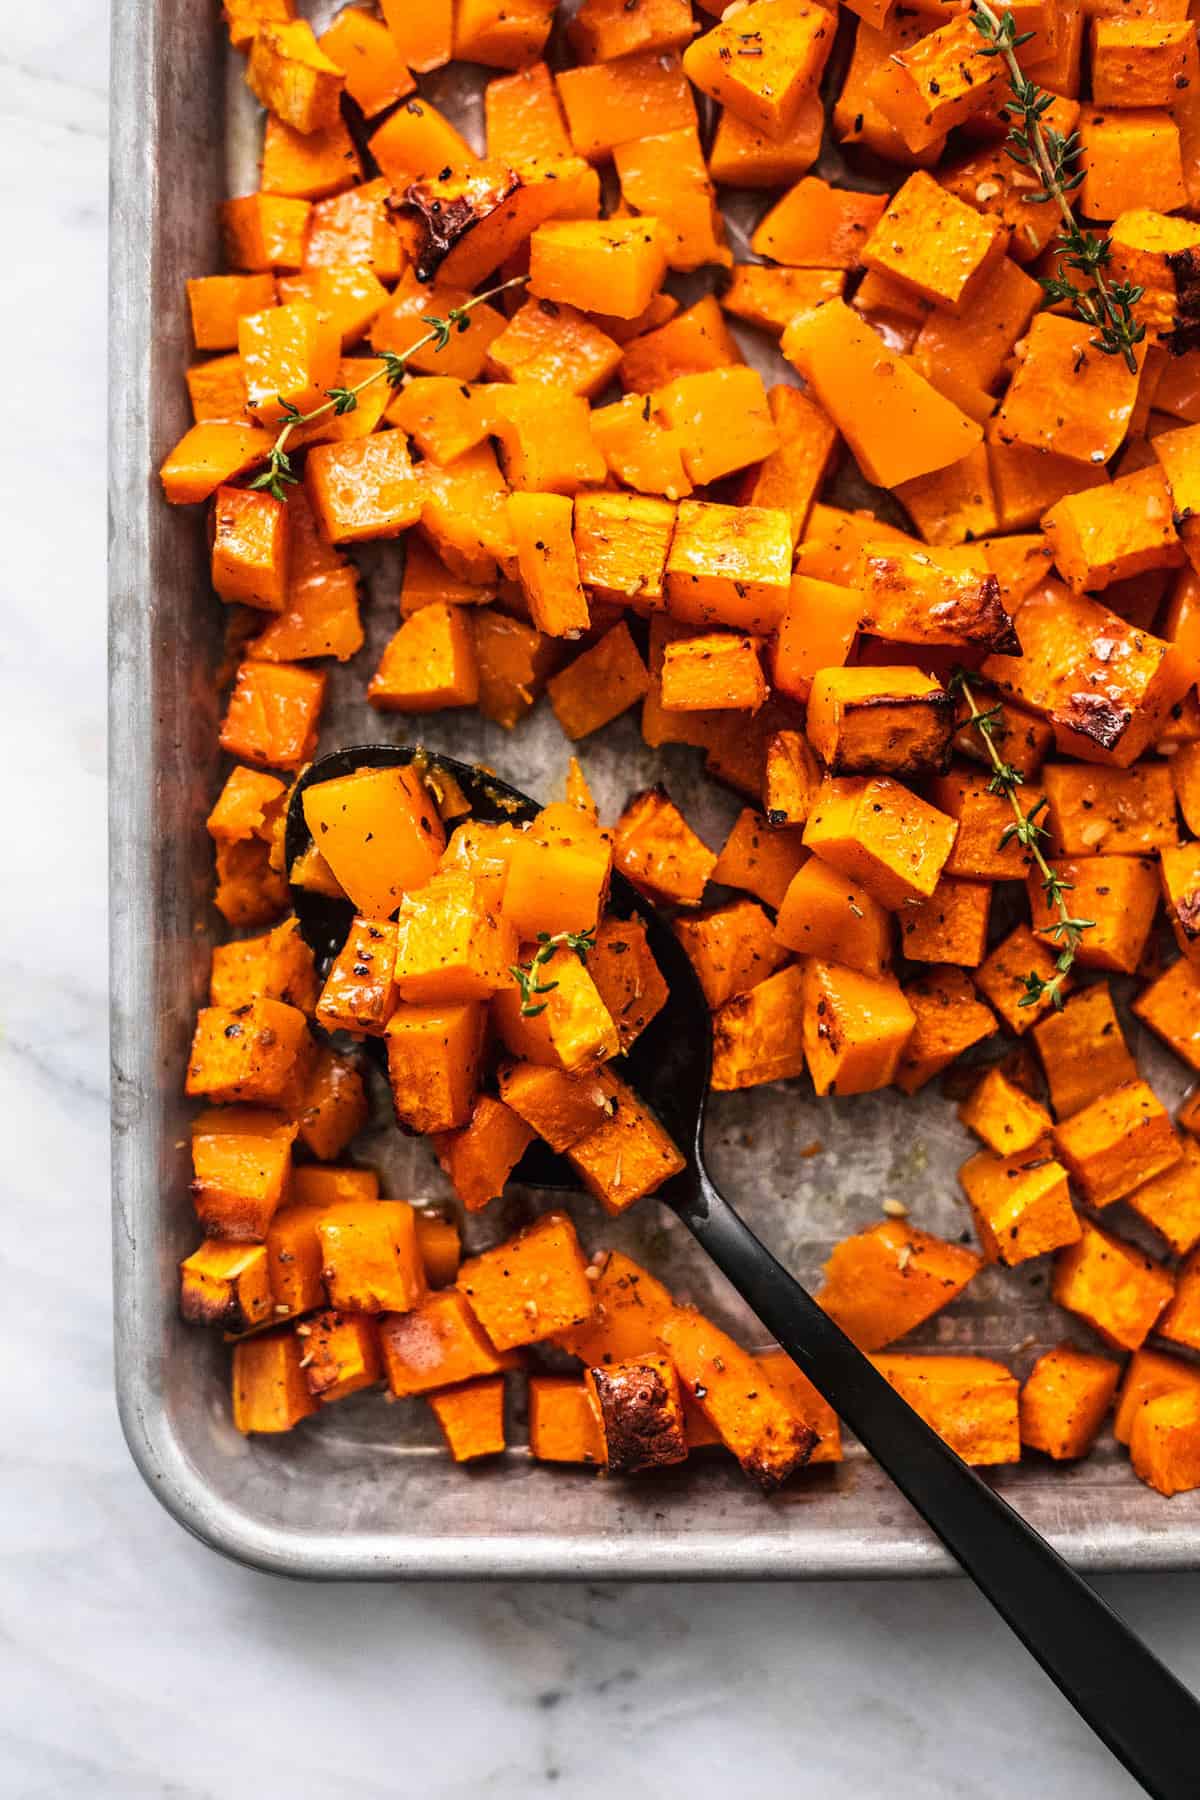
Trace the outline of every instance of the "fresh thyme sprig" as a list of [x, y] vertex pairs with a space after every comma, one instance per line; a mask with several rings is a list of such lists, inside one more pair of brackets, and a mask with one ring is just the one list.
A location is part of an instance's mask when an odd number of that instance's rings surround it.
[[424, 316], [422, 322], [431, 328], [402, 353], [385, 350], [378, 353], [381, 366], [351, 387], [328, 388], [326, 400], [306, 413], [280, 398], [285, 420], [268, 454], [266, 468], [248, 485], [254, 490], [264, 490], [282, 502], [288, 489], [300, 480], [286, 447], [293, 431], [329, 413], [342, 416], [356, 410], [360, 393], [382, 378], [395, 390], [402, 384], [411, 358], [417, 351], [432, 345], [436, 353], [447, 349], [454, 331], [467, 332], [474, 309], [513, 287], [526, 283], [528, 275], [517, 275], [449, 310], [445, 317]]
[[575, 932], [564, 931], [553, 935], [543, 932], [536, 934], [539, 947], [528, 964], [511, 965], [510, 970], [517, 982], [522, 997], [521, 1014], [526, 1017], [536, 1017], [545, 1010], [548, 1002], [537, 997], [552, 992], [559, 985], [557, 981], [542, 982], [538, 980], [539, 971], [549, 964], [560, 947], [566, 947], [577, 955], [581, 963], [586, 964], [588, 954], [597, 947], [595, 933], [591, 931]]
[[1055, 98], [1024, 75], [1015, 52], [1035, 34], [1017, 32], [1010, 9], [994, 10], [987, 0], [973, 0], [971, 21], [985, 42], [981, 55], [1004, 58], [1012, 96], [1008, 111], [1018, 115], [1007, 138], [1007, 155], [1038, 178], [1041, 190], [1024, 195], [1027, 203], [1053, 203], [1061, 215], [1060, 264], [1086, 278], [1083, 287], [1062, 273], [1039, 279], [1049, 305], [1068, 302], [1078, 318], [1093, 330], [1092, 344], [1106, 354], [1122, 356], [1131, 372], [1138, 372], [1134, 347], [1145, 337], [1145, 326], [1134, 319], [1132, 310], [1145, 290], [1130, 282], [1111, 282], [1105, 272], [1111, 258], [1111, 238], [1084, 230], [1076, 220], [1069, 197], [1085, 178], [1080, 162], [1082, 143], [1077, 131], [1065, 135], [1043, 121]]
[[998, 705], [984, 710], [976, 704], [970, 673], [959, 669], [951, 680], [951, 691], [961, 692], [971, 716], [971, 722], [985, 746], [992, 769], [988, 791], [1007, 797], [1015, 817], [1000, 837], [1001, 848], [1015, 840], [1026, 850], [1039, 872], [1044, 894], [1059, 916], [1049, 930], [1059, 947], [1054, 975], [1047, 981], [1032, 970], [1025, 976], [1019, 1006], [1025, 1008], [1047, 1000], [1057, 1010], [1062, 1010], [1064, 985], [1074, 963], [1084, 932], [1094, 925], [1093, 921], [1072, 916], [1065, 897], [1073, 885], [1057, 873], [1047, 861], [1040, 842], [1049, 835], [1037, 816], [1048, 803], [1044, 796], [1025, 813], [1016, 794], [1021, 781], [1020, 772], [1002, 757], [994, 741], [994, 728], [1002, 709]]

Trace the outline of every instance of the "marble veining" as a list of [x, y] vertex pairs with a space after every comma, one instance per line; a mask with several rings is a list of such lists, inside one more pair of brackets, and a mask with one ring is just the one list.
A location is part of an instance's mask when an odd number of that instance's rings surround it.
[[[960, 1583], [751, 1587], [303, 1587], [240, 1571], [184, 1536], [148, 1495], [124, 1451], [112, 1401], [108, 1262], [104, 802], [104, 85], [107, 21], [101, 0], [6, 7], [0, 42], [0, 204], [8, 253], [0, 283], [6, 402], [0, 452], [4, 645], [0, 660], [0, 1090], [5, 1441], [0, 1464], [0, 1795], [10, 1800], [237, 1800], [267, 1792], [314, 1800], [342, 1793], [517, 1800], [548, 1790], [579, 1800], [662, 1796], [714, 1800], [745, 1787], [848, 1800], [1002, 1800], [1025, 1793], [1112, 1800], [1135, 1792], [970, 1590]], [[1200, 1683], [1199, 1578], [1153, 1576], [1101, 1584], [1183, 1675]]]

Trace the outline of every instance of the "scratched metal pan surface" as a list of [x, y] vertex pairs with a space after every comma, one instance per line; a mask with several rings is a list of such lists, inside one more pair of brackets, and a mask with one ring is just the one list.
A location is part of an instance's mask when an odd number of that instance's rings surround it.
[[[216, 689], [222, 619], [207, 582], [201, 512], [163, 506], [153, 471], [188, 421], [182, 374], [190, 353], [182, 281], [218, 266], [213, 208], [223, 195], [255, 186], [256, 118], [210, 0], [123, 0], [114, 10], [111, 551], [113, 1168], [116, 1355], [121, 1416], [133, 1455], [151, 1488], [185, 1527], [224, 1553], [253, 1566], [309, 1577], [696, 1578], [944, 1573], [950, 1561], [855, 1443], [840, 1466], [815, 1470], [766, 1502], [716, 1453], [656, 1479], [624, 1482], [538, 1465], [525, 1454], [523, 1420], [513, 1419], [513, 1449], [488, 1468], [455, 1468], [442, 1451], [424, 1405], [357, 1396], [278, 1440], [244, 1441], [230, 1423], [227, 1350], [215, 1336], [181, 1325], [176, 1308], [176, 1263], [194, 1244], [183, 1076], [194, 1011], [204, 994], [215, 925], [204, 818], [218, 779]], [[889, 1093], [848, 1102], [815, 1099], [805, 1083], [716, 1098], [710, 1124], [713, 1170], [770, 1246], [810, 1282], [835, 1239], [878, 1218], [884, 1197], [904, 1202], [920, 1225], [955, 1237], [967, 1228], [954, 1174], [970, 1144], [937, 1087], [911, 1102]], [[1036, 1456], [996, 1477], [1000, 1489], [1076, 1563], [1088, 1569], [1190, 1567], [1200, 1561], [1200, 1493], [1166, 1502], [1138, 1483], [1108, 1439], [1081, 1466], [1055, 1469]], [[960, 1301], [913, 1339], [914, 1346], [997, 1355], [1022, 1374], [1068, 1324], [1047, 1301], [1047, 1268], [1041, 1261], [1016, 1272], [985, 1271]], [[649, 1201], [615, 1224], [584, 1199], [569, 1200], [585, 1242], [621, 1245], [751, 1343], [763, 1335], [672, 1219]], [[719, 843], [737, 804], [702, 777], [689, 750], [646, 751], [629, 716], [584, 746], [585, 765], [609, 816], [632, 788], [662, 778], [710, 843]], [[483, 758], [536, 796], [558, 793], [568, 748], [544, 706], [512, 736], [476, 718], [448, 715], [419, 723], [426, 739], [464, 759]], [[362, 558], [368, 643], [352, 664], [334, 671], [322, 749], [376, 735], [404, 735], [404, 722], [378, 720], [363, 704], [364, 683], [397, 619], [398, 552], [388, 548]], [[378, 1125], [360, 1154], [383, 1169], [387, 1193], [435, 1202], [447, 1192], [426, 1148], [388, 1127], [385, 1095], [376, 1093]], [[481, 73], [432, 80], [428, 91], [479, 142]], [[472, 1247], [512, 1231], [544, 1199], [519, 1191], [468, 1224]], [[1140, 1039], [1137, 1048], [1165, 1100], [1180, 1098], [1182, 1071]], [[735, 247], [753, 218], [731, 214]]]

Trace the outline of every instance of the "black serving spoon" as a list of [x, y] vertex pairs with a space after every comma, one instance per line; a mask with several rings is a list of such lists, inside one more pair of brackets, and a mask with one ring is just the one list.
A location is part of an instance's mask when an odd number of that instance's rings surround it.
[[[1148, 1793], [1162, 1800], [1196, 1800], [1200, 1792], [1200, 1704], [1081, 1576], [918, 1416], [753, 1233], [712, 1182], [704, 1163], [703, 1129], [711, 1059], [710, 1013], [691, 964], [665, 920], [619, 875], [614, 875], [610, 905], [622, 916], [639, 915], [670, 991], [669, 1001], [636, 1042], [628, 1060], [630, 1079], [688, 1156], [688, 1166], [659, 1192], [778, 1342], [887, 1473], [1086, 1721]], [[436, 778], [439, 770], [456, 781], [477, 819], [523, 822], [537, 815], [537, 804], [484, 770], [414, 746], [355, 746], [321, 758], [304, 773], [293, 792], [286, 832], [287, 867], [312, 843], [299, 798], [307, 786], [364, 768], [423, 763]], [[350, 905], [293, 887], [292, 899], [305, 939], [322, 960], [341, 947], [351, 919]]]

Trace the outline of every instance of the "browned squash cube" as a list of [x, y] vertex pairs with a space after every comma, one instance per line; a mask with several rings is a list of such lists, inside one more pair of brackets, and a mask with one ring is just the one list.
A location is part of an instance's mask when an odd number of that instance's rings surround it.
[[285, 1193], [291, 1173], [291, 1150], [298, 1128], [272, 1111], [243, 1107], [208, 1108], [192, 1122], [193, 1179], [190, 1190], [199, 1221], [208, 1236], [236, 1242], [262, 1242]]
[[1125, 1196], [1128, 1205], [1165, 1240], [1175, 1255], [1187, 1255], [1200, 1240], [1200, 1146], [1192, 1136], [1180, 1139], [1181, 1160], [1144, 1183]]
[[1133, 1003], [1133, 1012], [1192, 1068], [1200, 1071], [1200, 984], [1195, 967], [1189, 958], [1181, 957], [1154, 980], [1149, 983]]
[[1081, 1228], [1070, 1199], [1066, 1169], [1037, 1146], [1020, 1154], [1002, 1157], [983, 1150], [962, 1165], [959, 1176], [971, 1207], [977, 1233], [987, 1258], [1011, 1266], [1078, 1240]]
[[491, 1345], [462, 1293], [454, 1287], [432, 1294], [410, 1312], [386, 1315], [379, 1322], [380, 1342], [390, 1391], [399, 1398], [419, 1394], [500, 1372], [513, 1364]]
[[590, 1366], [628, 1362], [658, 1348], [657, 1328], [675, 1307], [672, 1295], [660, 1281], [625, 1254], [614, 1250], [595, 1257], [589, 1267], [595, 1306], [590, 1317], [559, 1334], [555, 1343]]
[[994, 1014], [979, 1000], [968, 976], [962, 970], [949, 965], [930, 969], [903, 987], [904, 998], [915, 1015], [915, 1023], [900, 1058], [895, 1078], [897, 1086], [908, 1095], [916, 1092], [972, 1045], [994, 1034], [997, 1028]]
[[932, 894], [949, 857], [958, 830], [955, 821], [890, 777], [830, 777], [825, 783], [804, 830], [804, 844], [852, 880], [860, 880], [870, 894], [891, 911]]
[[657, 786], [634, 796], [617, 822], [614, 841], [614, 863], [649, 899], [697, 906], [718, 859], [690, 827], [664, 789]]
[[773, 1385], [751, 1355], [693, 1308], [676, 1308], [658, 1329], [659, 1341], [676, 1368], [685, 1394], [690, 1394], [747, 1474], [766, 1491], [772, 1491], [809, 1460], [817, 1442], [817, 1433], [792, 1399]]
[[1002, 1157], [1017, 1156], [1028, 1151], [1052, 1131], [1053, 1122], [1048, 1111], [997, 1065], [988, 1070], [957, 1110], [959, 1120], [978, 1135], [991, 1151]]
[[688, 1445], [679, 1379], [674, 1364], [664, 1355], [644, 1353], [634, 1360], [588, 1368], [585, 1378], [599, 1415], [605, 1446], [605, 1460], [611, 1474], [630, 1474], [669, 1466], [687, 1459]]
[[[1065, 897], [1071, 915], [1091, 921], [1083, 934], [1074, 959], [1079, 965], [1132, 974], [1138, 967], [1157, 911], [1160, 896], [1156, 869], [1148, 858], [1106, 855], [1065, 860], [1055, 859], [1050, 866], [1070, 887]], [[1061, 948], [1061, 935], [1054, 935], [1059, 912], [1046, 895], [1040, 873], [1034, 869], [1027, 878], [1032, 926], [1044, 943]]]
[[292, 1111], [298, 1108], [316, 1051], [304, 1013], [280, 1001], [262, 998], [235, 1008], [203, 1007], [198, 1014], [188, 1065], [186, 1092], [191, 1096], [206, 1097], [217, 1103], [241, 1102]]
[[480, 1210], [502, 1195], [506, 1183], [535, 1134], [532, 1128], [503, 1102], [488, 1094], [477, 1095], [469, 1123], [456, 1131], [437, 1135], [432, 1141], [440, 1165], [450, 1179], [456, 1193], [468, 1211]]
[[968, 968], [977, 968], [985, 958], [992, 890], [990, 885], [943, 874], [929, 897], [903, 909], [899, 916], [901, 946], [905, 956], [914, 961], [951, 964]]
[[1138, 1069], [1127, 1047], [1106, 982], [1098, 982], [1069, 998], [1061, 1011], [1051, 1012], [1034, 1029], [1034, 1038], [1049, 1085], [1052, 1105], [1059, 1119], [1066, 1119], [1105, 1093], [1137, 1079]]
[[242, 1333], [271, 1320], [273, 1307], [268, 1273], [267, 1254], [264, 1245], [220, 1241], [210, 1238], [181, 1263], [181, 1314], [187, 1322], [220, 1327], [231, 1333]]
[[813, 676], [807, 711], [807, 738], [826, 767], [834, 774], [876, 773], [913, 774], [942, 768], [947, 760], [954, 719], [954, 703], [940, 683], [912, 667], [821, 668]]
[[376, 1321], [363, 1313], [326, 1310], [297, 1325], [296, 1332], [302, 1351], [300, 1366], [311, 1396], [325, 1405], [374, 1385], [381, 1379], [382, 1369]]
[[806, 1062], [803, 1006], [805, 986], [804, 965], [794, 964], [780, 969], [745, 992], [726, 1001], [713, 1013], [713, 1056], [711, 1080], [714, 1091], [731, 1091], [802, 1075]]
[[355, 917], [344, 944], [333, 961], [316, 1009], [317, 1020], [327, 1029], [382, 1036], [396, 1005], [394, 974], [397, 932], [396, 922]]
[[427, 1134], [455, 1129], [467, 1123], [475, 1096], [487, 1022], [487, 1008], [480, 1002], [464, 1002], [442, 1006], [398, 1005], [387, 1023], [386, 1032], [389, 1078], [398, 1121], [414, 1131]]
[[546, 1340], [591, 1314], [594, 1304], [592, 1289], [586, 1277], [586, 1265], [571, 1220], [561, 1213], [546, 1214], [513, 1239], [462, 1263], [456, 1289], [465, 1298], [492, 1345], [499, 1351]]
[[665, 1181], [685, 1168], [685, 1157], [658, 1120], [626, 1084], [612, 1075], [612, 1107], [599, 1125], [572, 1144], [565, 1154], [587, 1188], [610, 1214], [617, 1216], [640, 1199], [656, 1191]]
[[635, 913], [628, 920], [606, 915], [597, 929], [595, 947], [588, 957], [588, 969], [601, 999], [617, 1028], [622, 1053], [627, 1052], [642, 1032], [660, 1012], [670, 993], [647, 941], [645, 925]]
[[813, 957], [805, 960], [801, 976], [802, 1008], [801, 1036], [808, 1067], [817, 1093], [853, 1094], [874, 1091], [896, 1080], [901, 1058], [916, 1026], [916, 1014], [892, 975], [871, 976]]
[[323, 1257], [322, 1275], [332, 1307], [356, 1313], [406, 1312], [419, 1303], [425, 1296], [424, 1266], [417, 1246], [414, 1209], [405, 1201], [342, 1202], [329, 1207], [315, 1223]]

